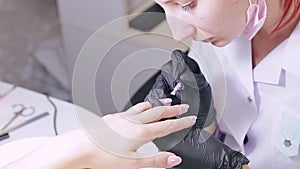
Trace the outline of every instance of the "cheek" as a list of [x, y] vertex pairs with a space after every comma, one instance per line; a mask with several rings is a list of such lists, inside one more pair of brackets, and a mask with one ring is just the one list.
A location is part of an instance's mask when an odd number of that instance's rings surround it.
[[216, 26], [215, 24], [213, 29], [217, 32], [217, 34], [226, 40], [230, 40], [231, 41], [238, 37], [243, 31], [245, 27], [244, 18], [239, 16], [233, 17], [228, 17], [224, 16], [222, 19], [218, 20]]
[[234, 4], [237, 6], [229, 6], [231, 5], [224, 3], [226, 4], [221, 4], [218, 6], [211, 6], [211, 8], [204, 8], [195, 10], [192, 17], [193, 19], [191, 22], [197, 27], [201, 30], [220, 40], [231, 41], [238, 37], [244, 29], [246, 22], [246, 17], [244, 9], [238, 4]]
[[230, 38], [237, 36], [242, 32], [245, 26], [244, 19], [239, 16], [232, 17], [232, 15], [209, 15], [211, 16], [206, 16], [205, 19], [198, 18], [198, 21], [195, 21], [194, 24], [200, 29], [208, 33], [213, 35], [218, 36], [225, 38], [225, 37]]

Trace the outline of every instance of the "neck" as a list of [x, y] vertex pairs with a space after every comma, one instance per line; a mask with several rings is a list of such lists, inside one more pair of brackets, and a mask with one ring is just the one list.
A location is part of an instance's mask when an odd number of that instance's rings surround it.
[[[254, 38], [252, 41], [252, 49], [253, 67], [254, 67], [263, 59], [277, 46], [286, 39], [288, 38], [293, 31], [295, 27], [299, 21], [299, 15], [295, 17], [288, 23], [285, 26], [274, 32], [274, 30], [277, 26], [279, 22], [280, 22], [283, 15], [283, 5], [281, 0], [266, 0], [267, 8], [267, 17], [264, 25]], [[287, 18], [289, 17], [288, 15]]]
[[261, 32], [266, 34], [270, 35], [276, 27], [280, 21], [283, 15], [283, 4], [282, 0], [266, 0], [267, 8], [267, 17], [263, 27], [262, 26]]

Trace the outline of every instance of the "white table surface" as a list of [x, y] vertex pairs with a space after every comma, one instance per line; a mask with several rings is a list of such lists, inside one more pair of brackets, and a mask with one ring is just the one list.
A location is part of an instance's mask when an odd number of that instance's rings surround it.
[[[0, 127], [2, 128], [13, 115], [13, 110], [12, 105], [17, 104], [22, 104], [26, 106], [33, 106], [35, 109], [35, 113], [31, 116], [26, 117], [20, 116], [15, 119], [11, 125], [11, 126], [19, 123], [25, 120], [33, 117], [37, 115], [48, 111], [50, 115], [44, 117], [27, 125], [20, 128], [9, 133], [10, 137], [7, 139], [0, 142], [1, 144], [23, 138], [32, 137], [51, 136], [55, 136], [54, 129], [53, 121], [54, 115], [54, 109], [50, 102], [47, 99], [46, 95], [42, 94], [20, 87], [16, 87], [13, 91], [0, 100]], [[77, 117], [74, 105], [70, 103], [57, 99], [49, 97], [53, 101], [57, 108], [57, 129], [58, 133], [60, 133], [79, 127], [79, 123]], [[5, 82], [0, 82], [0, 93], [1, 95], [14, 86]], [[94, 116], [91, 112], [90, 116]]]

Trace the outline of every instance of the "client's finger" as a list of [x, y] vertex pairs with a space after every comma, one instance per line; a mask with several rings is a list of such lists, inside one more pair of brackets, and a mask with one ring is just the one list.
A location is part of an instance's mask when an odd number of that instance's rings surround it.
[[149, 97], [148, 99], [147, 97], [147, 101], [153, 106], [151, 107], [166, 106], [171, 106], [172, 101], [173, 100], [169, 98], [159, 99]]
[[165, 136], [177, 131], [193, 126], [195, 124], [197, 117], [195, 116], [189, 116], [185, 117], [178, 119], [167, 120], [154, 123], [147, 124], [143, 126], [142, 127], [143, 133], [141, 133], [142, 136], [140, 137], [147, 138], [156, 138]]
[[134, 121], [138, 123], [146, 123], [155, 122], [165, 118], [175, 117], [174, 116], [182, 114], [188, 111], [189, 106], [186, 104], [181, 104], [183, 105], [165, 106], [161, 106], [149, 109], [143, 112], [130, 117], [129, 118]]
[[[160, 99], [158, 100], [166, 106], [171, 106], [172, 100], [171, 98], [167, 98], [163, 99]], [[153, 106], [153, 105], [152, 104], [152, 106]]]
[[123, 115], [128, 116], [138, 114], [147, 110], [151, 108], [152, 107], [150, 103], [148, 102], [143, 102], [139, 103], [135, 105], [130, 108], [125, 112], [124, 111]]

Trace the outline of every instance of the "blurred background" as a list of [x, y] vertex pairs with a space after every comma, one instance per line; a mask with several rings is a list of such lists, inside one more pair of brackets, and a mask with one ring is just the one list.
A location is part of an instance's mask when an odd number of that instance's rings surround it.
[[[14, 84], [64, 100], [72, 102], [72, 75], [76, 59], [82, 47], [88, 38], [97, 30], [108, 23], [123, 16], [136, 13], [151, 12], [158, 12], [163, 13], [163, 10], [151, 0], [118, 0], [116, 1], [104, 0], [0, 0], [0, 80], [6, 82]], [[140, 16], [131, 18], [120, 25], [119, 30], [112, 30], [106, 33], [103, 39], [109, 40], [116, 36], [116, 32], [125, 34], [132, 31], [143, 32], [154, 30], [168, 34], [171, 33], [166, 23], [164, 15], [156, 16]], [[126, 52], [134, 51], [155, 46], [161, 46], [171, 50], [177, 48], [187, 51], [187, 47], [176, 43], [171, 38], [166, 41], [162, 41], [155, 39], [144, 38], [140, 39], [132, 39], [122, 45], [115, 55], [121, 60]], [[136, 80], [140, 83], [134, 83], [132, 94], [146, 82], [158, 70], [154, 70], [139, 74]], [[104, 111], [110, 112], [114, 110], [110, 107], [114, 107], [111, 99], [105, 97], [112, 94], [106, 88], [105, 91], [99, 91], [97, 94], [105, 98], [101, 103], [107, 107]]]
[[[66, 76], [66, 67], [64, 59], [64, 52], [59, 19], [57, 4], [56, 0], [0, 0], [0, 80], [11, 83], [43, 93], [46, 93], [65, 100], [70, 100], [70, 92], [67, 87], [67, 83], [64, 79]], [[52, 72], [50, 65], [56, 68], [55, 69], [59, 68], [58, 72]], [[53, 65], [54, 63], [60, 65]], [[63, 77], [58, 77], [59, 75]]]

